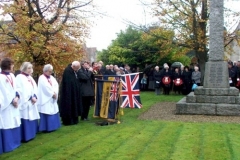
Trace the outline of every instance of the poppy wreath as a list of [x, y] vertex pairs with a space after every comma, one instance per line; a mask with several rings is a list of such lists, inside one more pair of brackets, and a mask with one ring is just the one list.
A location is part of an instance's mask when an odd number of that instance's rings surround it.
[[177, 86], [181, 86], [183, 83], [182, 79], [180, 78], [178, 78], [174, 80], [174, 85]]
[[169, 85], [171, 82], [171, 78], [167, 76], [166, 76], [162, 78], [162, 83], [165, 85]]

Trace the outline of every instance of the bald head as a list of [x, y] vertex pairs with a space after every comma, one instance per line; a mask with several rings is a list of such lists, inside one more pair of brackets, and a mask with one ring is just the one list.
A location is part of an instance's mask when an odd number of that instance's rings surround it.
[[80, 68], [80, 62], [78, 61], [73, 61], [71, 67], [72, 67], [74, 71], [78, 71]]

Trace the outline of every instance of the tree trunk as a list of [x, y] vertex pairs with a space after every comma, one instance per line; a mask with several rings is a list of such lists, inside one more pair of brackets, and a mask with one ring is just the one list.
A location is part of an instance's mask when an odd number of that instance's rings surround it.
[[205, 67], [205, 63], [206, 63], [208, 59], [207, 52], [200, 51], [196, 51], [196, 56], [198, 60], [199, 67], [201, 74], [201, 85], [203, 85], [204, 79]]

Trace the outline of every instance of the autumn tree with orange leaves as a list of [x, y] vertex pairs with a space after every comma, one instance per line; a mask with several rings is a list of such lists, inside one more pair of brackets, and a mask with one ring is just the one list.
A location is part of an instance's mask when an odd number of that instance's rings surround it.
[[[171, 43], [177, 46], [185, 48], [185, 51], [194, 51], [200, 67], [202, 74], [205, 71], [205, 63], [208, 59], [208, 31], [209, 9], [209, 0], [152, 0], [152, 3], [149, 3], [149, 1], [143, 0], [139, 0], [142, 4], [151, 8], [154, 16], [158, 17], [159, 20], [158, 25], [161, 27], [170, 29], [175, 32], [175, 37], [171, 40], [165, 38], [167, 37], [158, 37], [159, 39], [167, 41], [171, 41]], [[229, 9], [225, 8], [225, 15], [239, 15], [239, 13], [235, 13]], [[204, 73], [201, 77], [204, 78]]]
[[207, 28], [207, 22], [209, 17], [208, 8], [208, 0], [187, 0], [189, 1], [181, 0], [153, 0], [154, 12], [153, 14], [159, 18], [159, 22], [162, 27], [170, 28], [175, 31], [175, 37], [172, 41], [172, 43], [180, 47], [184, 47], [190, 51], [192, 50], [195, 51], [196, 56], [202, 72], [204, 72], [205, 68], [205, 63], [209, 57], [207, 56], [208, 50], [207, 43], [208, 45]]
[[92, 0], [87, 0], [83, 1], [65, 0], [15, 0], [9, 3], [1, 4], [2, 14], [5, 18], [0, 22], [0, 34], [1, 52], [3, 52], [14, 59], [18, 69], [22, 62], [27, 61], [32, 62], [34, 65], [35, 74], [41, 74], [43, 65], [49, 63], [53, 65], [56, 73], [61, 73], [66, 66], [74, 60], [80, 60], [83, 55], [83, 40], [88, 34], [88, 23], [85, 16], [85, 11], [91, 6]]

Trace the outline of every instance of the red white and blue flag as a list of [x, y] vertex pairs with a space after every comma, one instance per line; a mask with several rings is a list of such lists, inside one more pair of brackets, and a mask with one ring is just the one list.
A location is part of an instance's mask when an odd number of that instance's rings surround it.
[[122, 98], [122, 102], [121, 107], [124, 108], [142, 108], [142, 106], [140, 98], [139, 80], [139, 73], [134, 73], [132, 74], [128, 74], [122, 75], [122, 80], [121, 78], [122, 84], [122, 89], [120, 94]]
[[110, 101], [117, 101], [118, 100], [119, 92], [119, 87], [118, 83], [112, 83], [110, 93]]

